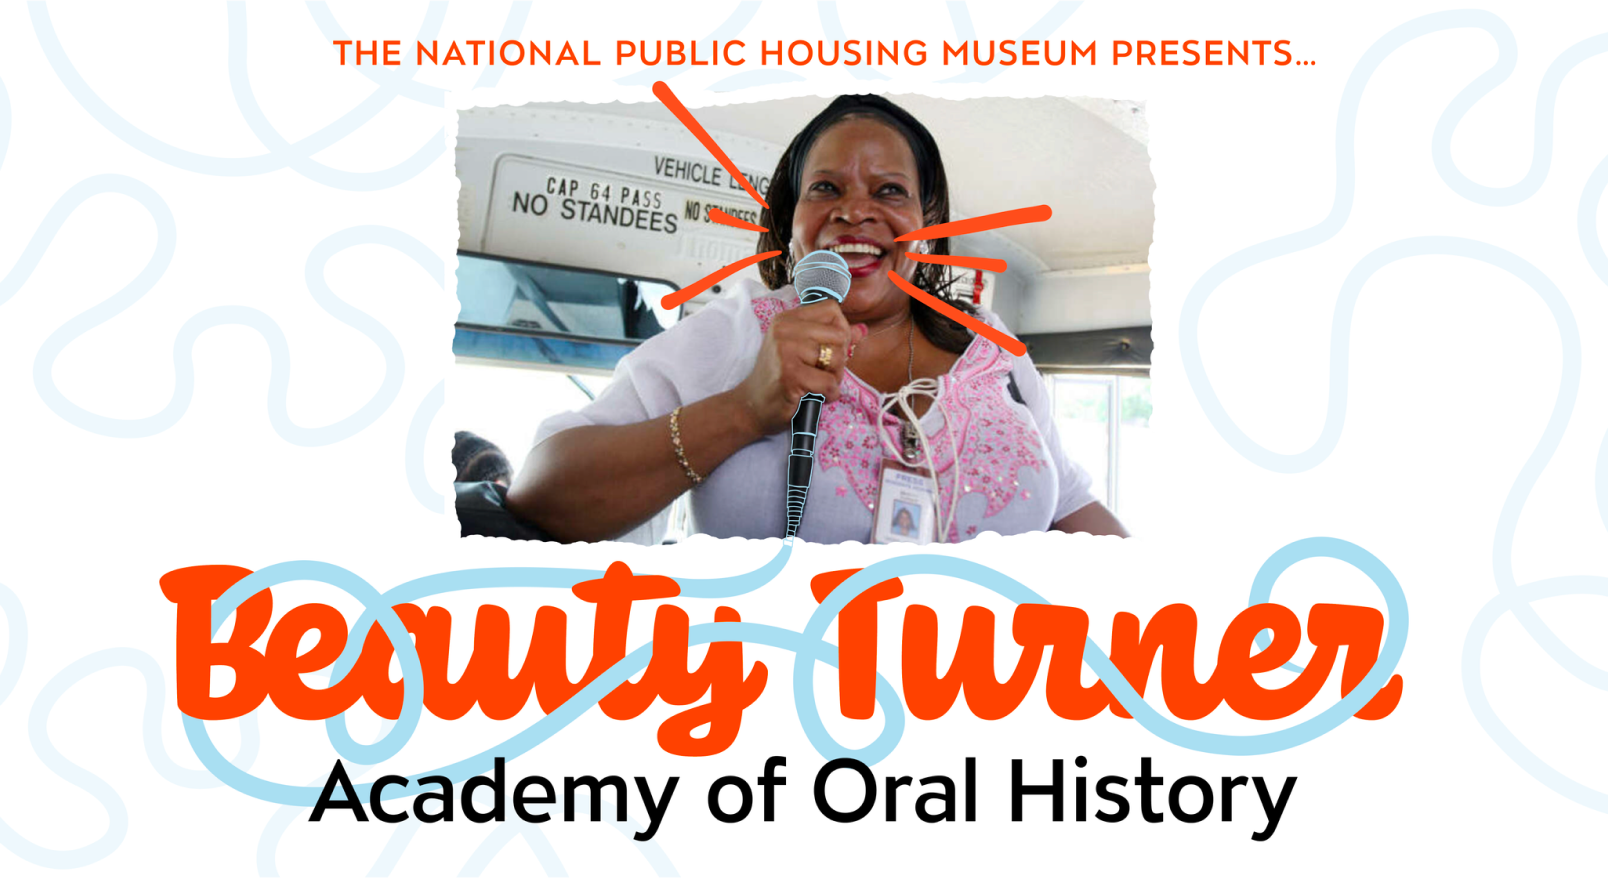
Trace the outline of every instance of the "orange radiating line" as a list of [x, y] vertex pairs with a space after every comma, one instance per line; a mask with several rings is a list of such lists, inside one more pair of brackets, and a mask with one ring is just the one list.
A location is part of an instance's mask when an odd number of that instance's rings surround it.
[[724, 167], [733, 178], [738, 180], [751, 197], [763, 207], [770, 207], [714, 140], [678, 99], [664, 81], [657, 81], [652, 87], [652, 91], [661, 101]]
[[926, 227], [898, 237], [894, 241], [925, 240], [969, 234], [1019, 224], [1047, 221], [1053, 213], [1048, 205], [1032, 206]]
[[714, 222], [741, 229], [758, 232], [770, 231], [765, 227], [744, 221], [734, 217], [717, 208], [711, 207], [709, 211], [709, 219]]
[[757, 254], [727, 265], [721, 269], [706, 276], [693, 284], [665, 296], [661, 300], [661, 307], [667, 309], [678, 307], [714, 284], [742, 269], [766, 259], [782, 255], [782, 251], [771, 251]]
[[926, 254], [907, 252], [906, 256], [913, 261], [989, 271], [1000, 273], [1007, 271], [1007, 263], [1002, 259], [978, 257], [952, 256]]
[[888, 274], [895, 284], [910, 296], [989, 339], [1013, 355], [1020, 356], [1026, 354], [1026, 345], [1019, 340], [1007, 334], [921, 290], [897, 273], [890, 270]]

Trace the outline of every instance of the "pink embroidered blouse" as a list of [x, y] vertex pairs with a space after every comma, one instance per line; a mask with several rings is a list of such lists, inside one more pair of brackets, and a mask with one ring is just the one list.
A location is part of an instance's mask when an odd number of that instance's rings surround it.
[[[1028, 357], [1015, 357], [977, 336], [949, 372], [939, 378], [936, 398], [921, 419], [938, 478], [938, 521], [954, 520], [940, 540], [955, 542], [989, 531], [1005, 534], [1041, 531], [1094, 500], [1089, 473], [1068, 458], [1060, 444], [1046, 388]], [[790, 287], [768, 292], [755, 281], [742, 281], [726, 294], [666, 332], [647, 341], [620, 362], [609, 386], [587, 408], [551, 417], [539, 427], [536, 442], [565, 429], [586, 424], [628, 424], [666, 415], [673, 409], [733, 388], [749, 374], [771, 319], [798, 303]], [[843, 379], [840, 399], [822, 410], [812, 486], [798, 537], [815, 543], [866, 542], [871, 538], [882, 460], [901, 447], [900, 420], [883, 409], [883, 396], [849, 372]], [[785, 531], [785, 465], [791, 439], [785, 430], [737, 451], [692, 491], [694, 531], [722, 537], [782, 537]], [[621, 539], [656, 544], [664, 535], [668, 510]]]

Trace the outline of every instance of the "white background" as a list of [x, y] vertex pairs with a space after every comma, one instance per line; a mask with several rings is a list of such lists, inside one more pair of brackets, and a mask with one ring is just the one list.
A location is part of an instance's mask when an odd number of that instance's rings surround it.
[[[1211, 291], [1198, 321], [1203, 374], [1187, 375], [1180, 353], [1186, 296], [1209, 269], [1240, 249], [1319, 224], [1336, 201], [1336, 129], [1347, 79], [1376, 41], [1434, 7], [1315, 9], [974, 4], [966, 15], [981, 39], [1018, 37], [1047, 16], [1061, 21], [1052, 38], [1111, 39], [1287, 39], [1312, 68], [1008, 68], [982, 84], [942, 84], [955, 70], [892, 67], [875, 83], [839, 70], [803, 70], [795, 82], [714, 93], [729, 70], [688, 72], [669, 81], [688, 106], [875, 88], [938, 95], [1087, 95], [1146, 101], [1158, 203], [1152, 281], [1156, 437], [1172, 501], [1136, 539], [988, 538], [950, 550], [1090, 612], [1094, 640], [1108, 644], [1111, 616], [1186, 601], [1201, 615], [1201, 675], [1263, 560], [1290, 541], [1324, 534], [1362, 545], [1400, 578], [1412, 612], [1400, 708], [1282, 753], [1232, 759], [1179, 749], [1127, 720], [1058, 721], [1043, 707], [1042, 682], [1009, 719], [914, 721], [878, 774], [960, 774], [964, 756], [980, 758], [979, 823], [927, 826], [912, 818], [835, 826], [814, 812], [808, 790], [820, 763], [792, 713], [790, 653], [753, 646], [771, 678], [732, 749], [713, 759], [666, 758], [652, 737], [665, 705], [632, 722], [609, 721], [595, 712], [510, 765], [510, 774], [682, 776], [653, 861], [609, 825], [546, 823], [542, 839], [568, 875], [679, 875], [1130, 872], [1579, 874], [1599, 867], [1608, 773], [1601, 742], [1608, 699], [1555, 664], [1510, 614], [1472, 652], [1493, 710], [1520, 741], [1580, 791], [1537, 779], [1496, 742], [1470, 707], [1464, 652], [1475, 617], [1507, 580], [1501, 509], [1513, 496], [1512, 583], [1608, 572], [1596, 464], [1605, 431], [1605, 278], [1592, 273], [1578, 232], [1588, 180], [1608, 149], [1602, 112], [1608, 61], [1587, 59], [1565, 76], [1537, 148], [1538, 93], [1555, 58], [1608, 25], [1589, 10], [1495, 9], [1517, 45], [1514, 69], [1470, 109], [1449, 140], [1454, 167], [1483, 186], [1509, 186], [1549, 159], [1536, 193], [1506, 208], [1474, 204], [1448, 186], [1430, 150], [1441, 113], [1500, 58], [1491, 34], [1463, 26], [1412, 39], [1377, 65], [1356, 115], [1354, 206], [1329, 241], [1249, 268]], [[193, 791], [168, 782], [147, 759], [148, 744], [195, 768], [172, 704], [173, 609], [156, 588], [161, 573], [190, 564], [318, 560], [346, 567], [381, 589], [430, 573], [496, 565], [600, 567], [621, 558], [638, 571], [709, 578], [758, 568], [776, 544], [700, 541], [660, 549], [460, 541], [446, 506], [452, 425], [432, 418], [450, 365], [456, 189], [450, 154], [454, 107], [540, 100], [652, 100], [648, 87], [615, 82], [636, 68], [519, 69], [476, 87], [485, 70], [428, 70], [368, 121], [312, 157], [334, 173], [276, 158], [252, 167], [233, 160], [286, 150], [252, 131], [241, 108], [252, 99], [286, 142], [301, 141], [363, 104], [378, 87], [360, 70], [338, 67], [320, 17], [361, 38], [413, 40], [425, 6], [29, 6], [0, 9], [0, 80], [8, 97], [9, 136], [0, 174], [0, 487], [0, 579], [26, 615], [25, 631], [7, 607], [10, 695], [0, 705], [0, 872], [46, 872], [31, 845], [66, 851], [94, 845], [110, 827], [108, 803], [50, 769], [41, 742], [103, 781], [128, 825], [83, 871], [112, 876], [154, 866], [178, 875], [369, 875], [392, 829], [294, 815], [276, 843], [275, 807], [226, 788]], [[1134, 775], [1147, 755], [1160, 775], [1300, 777], [1277, 835], [1261, 844], [1254, 795], [1241, 794], [1234, 823], [1053, 823], [1038, 803], [1021, 825], [1008, 822], [1009, 759], [1019, 757], [1043, 780], [1051, 758], [1090, 757], [1089, 775]], [[1336, 308], [1346, 274], [1377, 247], [1426, 235], [1463, 237], [1516, 255], [1551, 280], [1568, 308], [1561, 320], [1522, 279], [1469, 258], [1424, 255], [1389, 264], [1362, 287], [1350, 329], [1347, 403], [1334, 450], [1300, 473], [1276, 473], [1230, 445], [1200, 404], [1204, 378], [1249, 439], [1279, 454], [1306, 450], [1325, 428]], [[512, 12], [525, 39], [592, 39], [596, 58], [617, 38], [703, 38], [748, 5], [450, 5], [440, 39], [496, 37]], [[772, 586], [730, 602], [748, 619], [801, 630], [811, 610], [808, 575], [882, 559], [898, 548], [802, 547]], [[319, 727], [264, 711], [258, 775], [295, 785], [321, 780], [334, 757]], [[771, 753], [790, 760], [776, 823], [716, 824], [703, 802], [719, 775], [756, 776]], [[491, 746], [539, 715], [504, 722], [429, 720], [390, 768], [413, 773]], [[883, 615], [884, 673], [897, 682], [898, 609], [915, 600], [939, 609], [950, 650], [963, 608], [976, 602], [1007, 618], [1009, 603], [963, 584], [914, 577]], [[957, 3], [839, 7], [847, 37], [955, 39]], [[419, 828], [390, 875], [462, 873], [495, 828], [461, 821]], [[411, 254], [368, 242], [334, 253], [323, 275], [332, 294], [394, 336], [393, 356], [309, 289], [309, 254], [343, 230], [374, 225], [417, 242]], [[1273, 595], [1302, 615], [1314, 601], [1380, 604], [1367, 579], [1339, 562], [1309, 561], [1290, 569]], [[1577, 595], [1534, 602], [1539, 617], [1588, 662], [1608, 664], [1601, 599]], [[143, 651], [164, 671], [161, 694], [127, 667], [98, 671], [69, 689], [46, 718], [38, 696], [72, 662], [114, 646]], [[1527, 499], [1511, 495], [1575, 369], [1565, 342], [1577, 333], [1584, 354], [1566, 431]], [[739, 35], [750, 42], [821, 35], [817, 5], [759, 5]], [[172, 217], [170, 241], [140, 199], [97, 193], [53, 224], [73, 188], [102, 174], [135, 180]], [[490, 593], [440, 601], [466, 618], [478, 603], [503, 603], [519, 620], [544, 600], [566, 606], [584, 643], [588, 612], [560, 594]], [[187, 322], [219, 306], [256, 309], [256, 329], [224, 322], [177, 346]], [[532, 848], [515, 840], [488, 862], [486, 876], [544, 870]], [[280, 611], [303, 599], [357, 605], [311, 585], [275, 591]], [[130, 300], [125, 310], [87, 328], [72, 321], [101, 302]], [[870, 741], [880, 720], [831, 725], [847, 745]], [[1199, 728], [1260, 733], [1275, 725], [1209, 717]], [[713, 618], [713, 601], [681, 600], [696, 624]], [[160, 710], [160, 743], [141, 738], [145, 711]], [[211, 724], [225, 754], [234, 753], [235, 723]], [[820, 702], [829, 715], [837, 694], [821, 671]], [[167, 414], [139, 431], [107, 423]], [[1018, 652], [1000, 630], [1000, 669]], [[632, 638], [646, 640], [650, 616], [639, 610]], [[193, 394], [173, 399], [193, 361]], [[137, 277], [170, 243], [171, 261]], [[987, 132], [1008, 158], [1010, 132]], [[1311, 712], [1339, 698], [1331, 684]]]

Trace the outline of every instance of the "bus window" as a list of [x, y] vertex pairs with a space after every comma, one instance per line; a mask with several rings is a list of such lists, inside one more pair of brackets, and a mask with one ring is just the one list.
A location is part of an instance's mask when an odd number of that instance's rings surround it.
[[582, 370], [608, 371], [640, 341], [658, 334], [679, 320], [680, 310], [660, 308], [659, 301], [676, 287], [666, 282], [465, 252], [460, 252], [456, 276], [460, 313], [452, 348], [459, 358], [518, 365], [576, 367]]
[[1046, 376], [1062, 445], [1067, 454], [1090, 472], [1094, 481], [1093, 493], [1136, 534], [1142, 532], [1153, 493], [1149, 475], [1155, 471], [1152, 465], [1150, 378], [1140, 375], [1052, 374]]

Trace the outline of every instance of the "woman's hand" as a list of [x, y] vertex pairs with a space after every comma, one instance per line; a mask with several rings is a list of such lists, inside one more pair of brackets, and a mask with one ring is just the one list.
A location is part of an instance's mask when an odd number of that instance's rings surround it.
[[[865, 325], [850, 325], [837, 302], [825, 301], [804, 306], [779, 314], [770, 325], [752, 371], [735, 390], [763, 435], [770, 435], [788, 429], [800, 399], [807, 393], [821, 394], [828, 403], [838, 400], [840, 383], [847, 364], [850, 344], [865, 335]], [[830, 362], [824, 369], [819, 366], [823, 345], [831, 348]]]
[[[864, 338], [864, 325], [850, 326], [836, 302], [821, 302], [782, 313], [772, 323], [750, 374], [736, 388], [684, 405], [679, 418], [680, 447], [686, 462], [677, 457], [667, 415], [631, 424], [577, 426], [552, 435], [532, 449], [507, 496], [509, 509], [562, 541], [616, 539], [667, 506], [692, 485], [686, 467], [706, 477], [744, 446], [787, 428], [804, 393], [817, 392], [830, 401], [837, 399], [851, 339]], [[829, 368], [816, 368], [823, 344], [831, 348]]]

